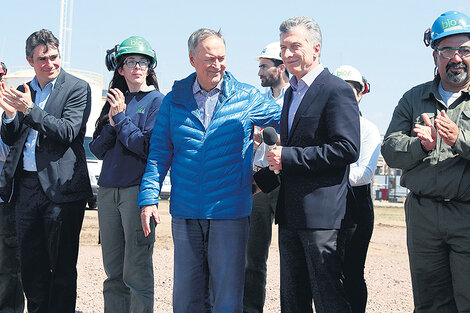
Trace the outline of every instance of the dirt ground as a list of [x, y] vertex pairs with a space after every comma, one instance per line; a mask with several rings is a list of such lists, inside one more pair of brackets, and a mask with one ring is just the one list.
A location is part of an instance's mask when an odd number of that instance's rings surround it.
[[[390, 207], [382, 205], [376, 205], [376, 219], [374, 232], [370, 246], [365, 270], [369, 293], [367, 312], [388, 313], [413, 312], [413, 304], [407, 252], [403, 206]], [[103, 312], [102, 282], [106, 278], [102, 265], [101, 250], [98, 244], [98, 228], [97, 211], [92, 210], [86, 212], [81, 238], [78, 268], [77, 312], [86, 313]], [[155, 289], [155, 312], [160, 313], [172, 312], [173, 245], [171, 237], [170, 224], [171, 218], [168, 212], [168, 203], [164, 200], [159, 209], [162, 222], [157, 228], [157, 236], [154, 253]], [[279, 297], [279, 257], [277, 241], [277, 226], [273, 237], [268, 264], [268, 279], [265, 312], [270, 313], [280, 312]]]

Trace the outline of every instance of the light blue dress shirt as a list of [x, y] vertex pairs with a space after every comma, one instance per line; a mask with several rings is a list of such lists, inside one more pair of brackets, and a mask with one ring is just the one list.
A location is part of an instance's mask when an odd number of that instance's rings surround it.
[[[38, 133], [36, 130], [32, 129], [29, 132], [25, 145], [23, 156], [23, 169], [27, 171], [37, 171], [36, 161], [35, 156], [35, 149], [37, 141]], [[55, 83], [57, 79], [55, 79], [50, 82], [42, 89], [40, 87], [36, 77], [32, 80], [31, 86], [36, 92], [35, 99], [34, 103], [42, 109], [44, 109], [46, 103], [51, 93]]]
[[[35, 150], [38, 134], [37, 130], [30, 129], [25, 145], [23, 153], [23, 169], [26, 171], [37, 171], [35, 156]], [[34, 103], [43, 110], [55, 84], [56, 78], [50, 82], [42, 89], [40, 87], [36, 76], [31, 83], [31, 87], [36, 93]], [[8, 123], [12, 122], [14, 118], [12, 119], [8, 119], [4, 118], [4, 122]]]
[[289, 108], [288, 121], [288, 132], [290, 133], [291, 128], [295, 115], [300, 104], [305, 94], [313, 82], [316, 78], [325, 68], [319, 63], [316, 67], [305, 75], [298, 81], [294, 75], [290, 80], [290, 84], [292, 88], [292, 94], [291, 103]]

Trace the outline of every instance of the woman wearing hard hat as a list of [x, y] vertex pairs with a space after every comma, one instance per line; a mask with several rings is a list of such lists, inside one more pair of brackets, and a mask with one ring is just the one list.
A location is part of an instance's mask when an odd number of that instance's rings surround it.
[[104, 267], [107, 277], [103, 285], [104, 311], [111, 313], [142, 313], [153, 312], [154, 294], [154, 282], [152, 256], [155, 237], [154, 224], [150, 235], [145, 237], [141, 226], [140, 211], [137, 205], [137, 198], [140, 182], [146, 166], [149, 142], [163, 96], [158, 90], [158, 84], [154, 69], [156, 65], [156, 55], [148, 42], [141, 37], [133, 36], [125, 40], [119, 45], [107, 52], [106, 61], [107, 68], [114, 71], [106, 102], [96, 123], [96, 128], [89, 148], [98, 158], [103, 160], [102, 168], [98, 183], [100, 187], [98, 193], [98, 214]]
[[[381, 141], [380, 134], [377, 128], [373, 123], [361, 116], [360, 117], [360, 139], [361, 139], [359, 159], [354, 163], [350, 165], [349, 181], [352, 187], [354, 197], [348, 197], [348, 213], [352, 215], [353, 222], [356, 225], [352, 236], [347, 240], [344, 259], [344, 288], [352, 309], [352, 313], [363, 313], [366, 311], [367, 297], [367, 286], [364, 277], [364, 269], [369, 243], [372, 235], [374, 223], [374, 217], [373, 204], [371, 196], [371, 186], [380, 153], [380, 147]], [[350, 85], [354, 92], [357, 101], [360, 102], [364, 94], [370, 92], [370, 85], [356, 68], [348, 65], [342, 65], [332, 73], [341, 78]]]

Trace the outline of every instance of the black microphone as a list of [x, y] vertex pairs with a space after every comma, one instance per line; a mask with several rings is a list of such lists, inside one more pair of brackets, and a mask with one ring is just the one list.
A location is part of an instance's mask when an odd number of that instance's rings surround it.
[[[278, 135], [274, 128], [272, 127], [266, 127], [268, 128], [264, 128], [262, 132], [264, 141], [268, 146], [270, 151], [276, 148], [276, 144], [278, 140]], [[274, 170], [275, 175], [276, 174], [279, 174], [279, 170]]]

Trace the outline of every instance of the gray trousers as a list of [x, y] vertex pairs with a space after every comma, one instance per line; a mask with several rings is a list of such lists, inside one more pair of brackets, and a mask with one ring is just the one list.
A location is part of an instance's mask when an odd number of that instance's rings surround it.
[[22, 286], [20, 276], [20, 267], [18, 251], [18, 244], [15, 229], [15, 215], [14, 206], [0, 202], [0, 312], [5, 313], [23, 313], [24, 307], [24, 299]]
[[410, 193], [405, 204], [407, 231], [407, 240], [415, 308], [414, 313], [457, 313], [470, 312], [470, 203], [436, 201], [428, 198], [418, 197]]
[[272, 228], [277, 202], [279, 191], [279, 187], [268, 193], [260, 192], [253, 196], [253, 209], [250, 218], [250, 228], [247, 249], [245, 275], [244, 298], [244, 312], [253, 313], [262, 313], [265, 301], [267, 272], [267, 261], [272, 235]]
[[137, 205], [137, 197], [139, 190], [139, 185], [125, 188], [108, 188], [100, 187], [98, 194], [98, 211], [103, 260], [104, 267], [107, 277], [103, 284], [104, 306], [105, 313], [152, 313], [154, 304], [154, 279], [152, 257], [155, 234], [155, 224], [152, 222], [152, 233], [146, 238], [141, 227], [140, 211]]

